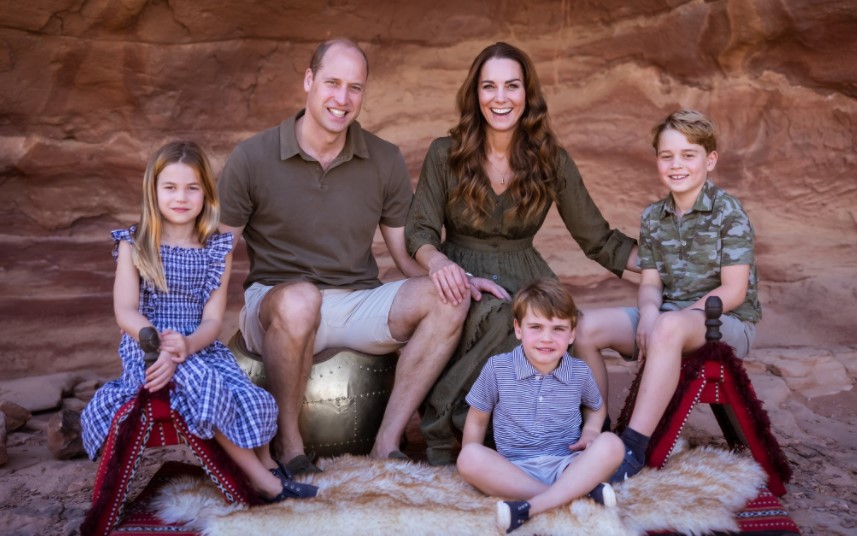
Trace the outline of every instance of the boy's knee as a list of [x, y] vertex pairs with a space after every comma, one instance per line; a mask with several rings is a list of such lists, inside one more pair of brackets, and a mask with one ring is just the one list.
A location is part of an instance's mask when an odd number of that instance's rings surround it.
[[474, 444], [471, 443], [462, 447], [456, 462], [456, 466], [459, 473], [463, 476], [468, 476], [478, 471], [480, 445]]

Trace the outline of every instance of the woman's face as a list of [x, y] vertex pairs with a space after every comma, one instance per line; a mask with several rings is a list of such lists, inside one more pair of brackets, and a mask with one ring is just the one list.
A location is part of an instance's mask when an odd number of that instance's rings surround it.
[[498, 132], [508, 132], [516, 127], [525, 109], [526, 103], [526, 93], [521, 65], [517, 61], [506, 58], [492, 58], [483, 65], [480, 74], [478, 85], [478, 95], [481, 112], [488, 125], [488, 129]]

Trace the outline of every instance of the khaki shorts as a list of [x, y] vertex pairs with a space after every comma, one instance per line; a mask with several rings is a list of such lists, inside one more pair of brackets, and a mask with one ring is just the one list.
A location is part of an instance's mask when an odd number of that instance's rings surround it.
[[[382, 355], [394, 352], [407, 342], [394, 339], [390, 333], [389, 316], [393, 301], [404, 280], [387, 283], [373, 289], [356, 290], [334, 289], [322, 289], [321, 321], [316, 336], [313, 354], [328, 348], [346, 347], [369, 354]], [[255, 283], [245, 290], [245, 305], [240, 314], [239, 325], [249, 351], [261, 354], [265, 333], [259, 318], [260, 306], [265, 295], [274, 287], [259, 283]]]
[[[721, 325], [720, 330], [722, 337], [719, 341], [725, 343], [734, 348], [734, 353], [736, 357], [741, 358], [746, 357], [755, 338], [756, 330], [756, 325], [752, 322], [741, 321], [735, 317], [728, 314], [724, 314], [720, 316]], [[630, 320], [635, 334], [640, 320], [640, 314], [639, 309], [627, 306], [624, 310]], [[661, 308], [661, 312], [678, 310], [680, 309], [669, 304], [664, 304]], [[622, 356], [628, 359], [636, 358], [637, 350], [635, 341], [634, 356]]]

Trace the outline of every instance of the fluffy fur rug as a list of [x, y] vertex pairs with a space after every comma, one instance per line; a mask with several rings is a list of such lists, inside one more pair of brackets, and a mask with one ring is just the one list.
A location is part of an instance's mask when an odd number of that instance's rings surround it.
[[[190, 522], [207, 536], [287, 533], [291, 536], [312, 535], [479, 535], [496, 534], [494, 498], [485, 496], [461, 480], [452, 466], [438, 468], [408, 461], [373, 460], [363, 457], [344, 456], [319, 461], [325, 472], [302, 479], [322, 487], [321, 496], [310, 500], [295, 500], [250, 509], [226, 506], [213, 485], [201, 479], [180, 479], [167, 485], [156, 499], [156, 508], [161, 518], [169, 522]], [[713, 531], [737, 530], [734, 514], [753, 498], [765, 481], [765, 472], [751, 458], [712, 448], [698, 448], [673, 455], [662, 470], [645, 469], [636, 477], [616, 486], [618, 508], [602, 508], [586, 498], [535, 517], [514, 533], [522, 535], [642, 535], [648, 531], [669, 530], [691, 535], [698, 535]]]

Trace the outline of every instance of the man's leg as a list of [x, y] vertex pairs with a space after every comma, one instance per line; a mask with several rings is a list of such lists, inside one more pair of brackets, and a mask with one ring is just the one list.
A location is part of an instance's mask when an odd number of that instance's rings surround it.
[[263, 354], [269, 388], [278, 403], [278, 430], [274, 442], [275, 455], [284, 464], [304, 453], [304, 445], [298, 426], [299, 416], [312, 364], [314, 340], [320, 321], [321, 293], [315, 286], [309, 283], [302, 282], [276, 286], [266, 294], [260, 306], [259, 319], [265, 332]]
[[431, 281], [427, 278], [414, 278], [406, 281], [399, 290], [393, 302], [388, 319], [391, 335], [397, 340], [408, 341], [400, 351], [396, 369], [394, 387], [370, 456], [377, 458], [385, 458], [393, 451], [398, 450], [400, 441], [408, 421], [415, 412], [440, 374], [458, 343], [463, 323], [469, 308], [469, 300], [455, 306], [441, 302]]

